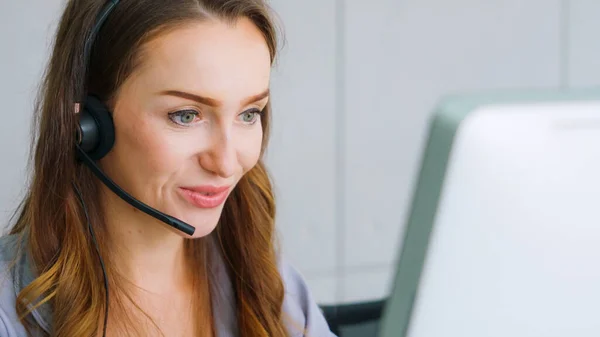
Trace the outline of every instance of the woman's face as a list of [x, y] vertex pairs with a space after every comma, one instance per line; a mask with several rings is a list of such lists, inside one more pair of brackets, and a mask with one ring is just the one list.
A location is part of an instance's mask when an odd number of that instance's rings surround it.
[[216, 21], [207, 21], [180, 28], [160, 36], [144, 46], [140, 65], [121, 87], [116, 96], [113, 114], [116, 136], [114, 147], [100, 164], [118, 184], [141, 201], [163, 212], [176, 217], [196, 227], [194, 238], [209, 234], [216, 226], [226, 199], [242, 176], [256, 164], [260, 156], [262, 140], [261, 112], [267, 104], [271, 64], [269, 49], [259, 30], [247, 19], [240, 19], [235, 26]]

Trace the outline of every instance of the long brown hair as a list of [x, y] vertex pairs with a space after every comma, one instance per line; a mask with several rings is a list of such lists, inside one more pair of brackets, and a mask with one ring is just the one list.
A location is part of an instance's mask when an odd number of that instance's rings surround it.
[[[42, 82], [36, 106], [32, 147], [32, 173], [29, 187], [10, 233], [21, 237], [37, 278], [18, 294], [16, 309], [27, 331], [41, 330], [32, 318], [32, 310], [41, 305], [49, 305], [52, 311], [52, 336], [92, 336], [101, 331], [104, 314], [106, 294], [103, 285], [103, 276], [82, 209], [72, 185], [77, 185], [81, 191], [102, 252], [107, 235], [103, 230], [103, 215], [99, 203], [100, 187], [91, 172], [76, 161], [74, 148], [77, 122], [73, 104], [82, 97], [81, 87], [109, 103], [124, 80], [137, 68], [143, 45], [161, 33], [195, 21], [214, 18], [232, 23], [242, 17], [249, 18], [263, 34], [274, 63], [277, 46], [276, 28], [267, 5], [261, 0], [146, 0], [122, 1], [110, 15], [100, 31], [92, 49], [89, 66], [84, 65], [84, 43], [105, 0], [71, 1], [67, 3], [58, 28], [51, 57]], [[275, 204], [269, 177], [262, 160], [241, 179], [226, 203], [216, 231], [222, 254], [232, 281], [238, 326], [244, 336], [287, 336], [282, 316], [284, 289], [278, 270], [274, 228]], [[270, 105], [267, 105], [262, 119], [264, 151], [269, 135]], [[200, 245], [207, 245], [203, 238], [188, 242], [194, 252], [207, 251]], [[109, 285], [118, 287], [118, 280], [112, 277]], [[106, 260], [107, 270], [111, 270], [110, 260]]]

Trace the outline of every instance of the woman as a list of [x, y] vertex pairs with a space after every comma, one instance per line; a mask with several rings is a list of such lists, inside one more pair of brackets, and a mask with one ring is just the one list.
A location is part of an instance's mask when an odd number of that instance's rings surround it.
[[126, 1], [82, 0], [68, 2], [62, 17], [39, 99], [31, 183], [10, 234], [0, 239], [0, 336], [333, 336], [297, 271], [280, 259], [273, 244], [275, 208], [269, 179], [261, 158], [267, 143], [270, 117], [269, 90], [270, 69], [275, 57], [276, 35], [265, 4], [260, 0], [144, 0]]

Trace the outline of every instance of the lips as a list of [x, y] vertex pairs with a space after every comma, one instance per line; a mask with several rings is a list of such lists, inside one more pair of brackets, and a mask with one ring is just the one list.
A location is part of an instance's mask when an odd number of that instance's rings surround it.
[[229, 193], [230, 186], [211, 186], [205, 185], [207, 186], [180, 187], [179, 190], [186, 200], [194, 206], [203, 209], [208, 209], [217, 207], [225, 201]]

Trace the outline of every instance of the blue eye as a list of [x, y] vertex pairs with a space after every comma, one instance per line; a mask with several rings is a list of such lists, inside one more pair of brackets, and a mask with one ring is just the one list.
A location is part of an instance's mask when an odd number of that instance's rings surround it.
[[171, 121], [179, 125], [183, 126], [187, 126], [191, 125], [199, 114], [197, 111], [191, 110], [183, 110], [174, 112], [168, 114]]
[[255, 124], [258, 119], [262, 116], [262, 111], [261, 111], [257, 109], [251, 109], [243, 112], [239, 115], [243, 123], [250, 124], [250, 125]]

